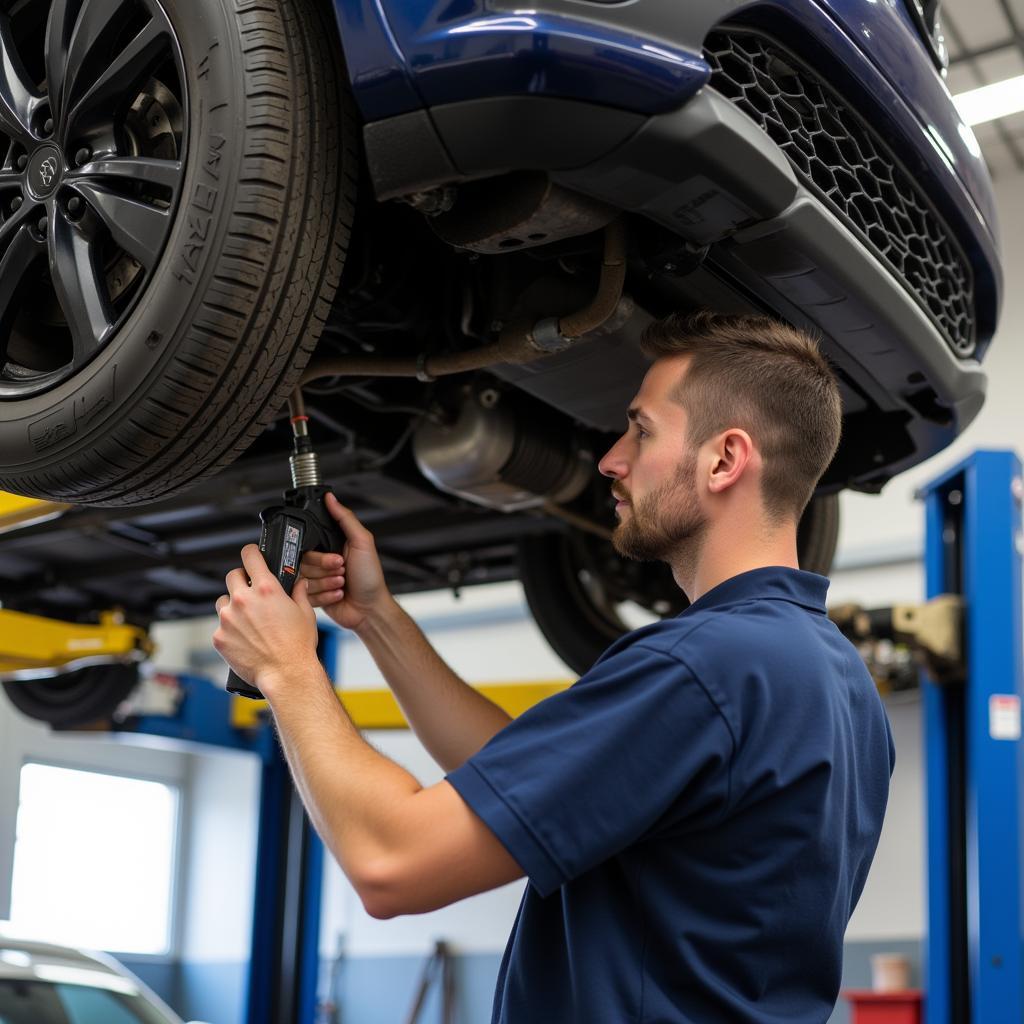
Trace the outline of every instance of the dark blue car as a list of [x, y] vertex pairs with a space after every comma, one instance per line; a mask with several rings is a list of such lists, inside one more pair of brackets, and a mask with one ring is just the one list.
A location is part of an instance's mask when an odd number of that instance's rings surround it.
[[979, 148], [945, 90], [935, 5], [914, 0], [540, 0], [2, 0], [0, 25], [0, 489], [88, 507], [16, 533], [0, 549], [2, 603], [68, 616], [116, 602], [136, 621], [207, 611], [258, 510], [286, 486], [287, 401], [304, 402], [326, 477], [373, 527], [397, 592], [521, 577], [536, 618], [568, 663], [583, 669], [624, 626], [617, 609], [627, 599], [664, 614], [680, 600], [670, 580], [617, 558], [606, 541], [614, 518], [593, 462], [616, 434], [645, 365], [635, 342], [649, 319], [680, 308], [767, 312], [818, 332], [841, 377], [845, 410], [844, 441], [800, 532], [804, 565], [826, 571], [835, 544], [838, 489], [872, 489], [948, 444], [981, 408], [986, 380], [979, 364], [996, 326], [1000, 288], [992, 191]]

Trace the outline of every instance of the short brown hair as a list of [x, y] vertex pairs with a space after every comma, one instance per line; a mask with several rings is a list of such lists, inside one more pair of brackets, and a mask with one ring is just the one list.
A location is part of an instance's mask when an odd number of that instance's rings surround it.
[[689, 355], [691, 359], [685, 376], [673, 397], [687, 408], [689, 441], [696, 447], [730, 426], [748, 430], [764, 461], [763, 496], [767, 513], [776, 518], [801, 515], [838, 446], [841, 429], [841, 400], [835, 376], [812, 336], [767, 316], [717, 314], [703, 311], [689, 314], [672, 314], [647, 326], [640, 345], [647, 356]]

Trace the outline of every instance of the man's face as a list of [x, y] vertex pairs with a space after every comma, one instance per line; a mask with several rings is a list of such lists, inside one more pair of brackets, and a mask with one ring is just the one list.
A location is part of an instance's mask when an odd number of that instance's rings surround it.
[[688, 444], [686, 410], [670, 397], [686, 371], [688, 357], [664, 357], [654, 362], [629, 410], [629, 428], [599, 463], [600, 472], [614, 480], [611, 490], [618, 501], [616, 507], [619, 523], [611, 539], [618, 553], [642, 561], [665, 561], [700, 542], [708, 521], [700, 502], [696, 484], [698, 451]]

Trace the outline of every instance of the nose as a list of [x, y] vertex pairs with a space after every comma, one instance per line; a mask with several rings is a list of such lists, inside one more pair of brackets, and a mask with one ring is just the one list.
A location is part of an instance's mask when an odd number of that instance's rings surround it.
[[606, 477], [616, 480], [622, 479], [628, 471], [624, 442], [627, 435], [623, 435], [601, 459], [598, 463], [599, 472]]

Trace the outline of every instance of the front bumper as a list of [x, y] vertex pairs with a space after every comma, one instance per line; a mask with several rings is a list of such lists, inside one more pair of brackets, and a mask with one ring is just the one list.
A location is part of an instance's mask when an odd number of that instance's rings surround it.
[[333, 0], [352, 87], [366, 123], [372, 123], [418, 109], [489, 97], [543, 96], [588, 102], [649, 115], [666, 112], [687, 102], [710, 78], [702, 53], [706, 37], [717, 25], [735, 20], [759, 24], [782, 37], [799, 34], [820, 66], [846, 78], [851, 90], [890, 124], [893, 137], [904, 140], [955, 208], [972, 205], [975, 222], [968, 227], [994, 238], [995, 209], [989, 176], [975, 137], [959, 116], [901, 0], [891, 3], [862, 0], [639, 0], [543, 0], [525, 5], [517, 0], [470, 0], [457, 4], [376, 0]]

